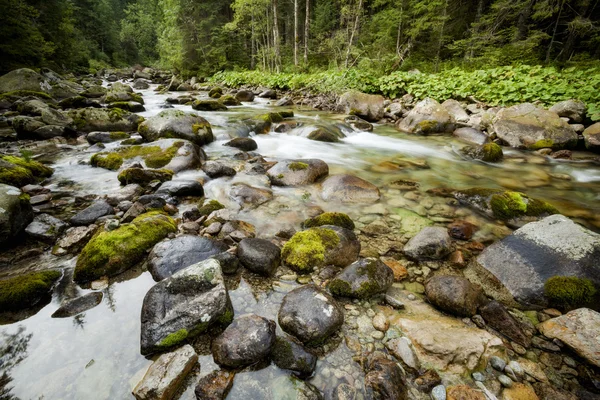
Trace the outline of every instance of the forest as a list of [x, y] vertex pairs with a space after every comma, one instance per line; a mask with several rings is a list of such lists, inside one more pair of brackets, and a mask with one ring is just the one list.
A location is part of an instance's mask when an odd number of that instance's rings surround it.
[[218, 71], [256, 69], [278, 72], [309, 72], [355, 68], [379, 76], [396, 71], [408, 71], [415, 68], [426, 72], [436, 72], [458, 67], [467, 70], [519, 64], [564, 66], [596, 66], [600, 55], [600, 3], [596, 0], [237, 0], [0, 0], [0, 73], [21, 67], [49, 67], [57, 71], [94, 72], [102, 68], [138, 65], [169, 69], [184, 75], [211, 75]]

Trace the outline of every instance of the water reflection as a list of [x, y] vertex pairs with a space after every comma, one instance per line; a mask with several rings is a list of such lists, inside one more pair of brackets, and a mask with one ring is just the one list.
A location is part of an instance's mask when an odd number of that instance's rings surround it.
[[10, 385], [13, 380], [10, 374], [13, 368], [25, 359], [29, 343], [33, 335], [32, 333], [26, 333], [25, 326], [18, 326], [16, 333], [0, 332], [0, 370], [2, 374], [0, 377], [0, 400], [17, 400], [19, 398], [10, 393], [13, 389]]

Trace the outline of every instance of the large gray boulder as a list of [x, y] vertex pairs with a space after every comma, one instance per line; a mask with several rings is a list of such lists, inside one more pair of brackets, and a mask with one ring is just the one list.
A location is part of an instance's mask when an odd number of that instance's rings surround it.
[[29, 224], [25, 230], [28, 235], [33, 238], [39, 240], [52, 243], [56, 241], [59, 236], [68, 228], [68, 224], [57, 218], [48, 214], [40, 214], [35, 217], [33, 221]]
[[311, 346], [320, 344], [333, 334], [342, 326], [344, 319], [344, 312], [340, 305], [326, 292], [314, 285], [306, 285], [289, 292], [284, 298], [281, 305], [278, 316], [278, 321], [281, 328], [287, 333], [295, 337], [305, 344]]
[[386, 100], [380, 95], [372, 95], [363, 93], [356, 91], [350, 91], [345, 93], [339, 98], [338, 105], [346, 114], [356, 115], [368, 121], [376, 122], [383, 118], [385, 110], [384, 101]]
[[584, 102], [579, 100], [571, 99], [569, 100], [562, 101], [553, 105], [549, 110], [559, 115], [559, 117], [563, 117], [568, 118], [574, 122], [578, 123], [582, 122], [585, 117], [587, 108]]
[[11, 71], [0, 77], [0, 93], [24, 90], [38, 92], [46, 92], [49, 88], [49, 86], [42, 75], [30, 69], [24, 68]]
[[28, 196], [23, 194], [18, 188], [0, 183], [0, 243], [10, 240], [20, 234], [29, 224], [33, 219], [33, 211]]
[[159, 282], [149, 290], [144, 299], [141, 315], [141, 354], [146, 355], [162, 351], [180, 344], [189, 338], [204, 332], [211, 326], [216, 324], [223, 325], [229, 324], [233, 318], [233, 311], [229, 295], [225, 286], [219, 262], [213, 259], [209, 259], [190, 266]]
[[353, 175], [343, 174], [341, 175], [334, 175], [327, 178], [322, 184], [321, 197], [326, 201], [337, 201], [347, 203], [370, 203], [378, 201], [380, 197], [380, 191], [376, 186], [365, 180]]
[[586, 148], [592, 151], [596, 152], [600, 152], [600, 121], [590, 126], [584, 130], [583, 135], [585, 142]]
[[398, 122], [397, 129], [404, 132], [424, 135], [451, 132], [454, 130], [455, 125], [452, 117], [446, 108], [445, 108], [435, 100], [430, 98], [426, 98], [416, 104], [414, 108], [410, 111], [406, 117]]
[[323, 177], [327, 176], [329, 172], [329, 167], [324, 161], [316, 159], [303, 159], [299, 160], [291, 160], [281, 161], [276, 164], [267, 171], [267, 175], [274, 186], [296, 186], [312, 184]]
[[188, 140], [200, 146], [211, 143], [214, 139], [210, 123], [203, 118], [193, 113], [188, 113], [178, 110], [166, 110], [140, 124], [138, 131], [143, 138], [148, 141], [154, 141], [160, 138], [178, 138]]
[[148, 270], [156, 281], [160, 281], [169, 277], [181, 270], [189, 266], [208, 259], [227, 250], [229, 247], [222, 242], [206, 238], [193, 235], [183, 235], [172, 239], [162, 241], [155, 245], [150, 254], [148, 260]]
[[544, 283], [552, 276], [572, 276], [589, 279], [600, 286], [600, 234], [595, 233], [575, 223], [562, 215], [552, 215], [538, 222], [533, 222], [525, 225], [502, 240], [486, 248], [465, 271], [466, 276], [473, 282], [480, 284], [488, 295], [504, 303], [515, 304], [515, 300], [528, 306], [546, 306], [548, 302], [544, 295]]
[[577, 145], [577, 134], [574, 129], [554, 112], [539, 108], [530, 103], [524, 103], [500, 110], [493, 119], [492, 128], [497, 137], [508, 143], [511, 147], [531, 149], [534, 150], [544, 148], [561, 149], [573, 147]]
[[141, 116], [119, 109], [95, 108], [84, 108], [69, 111], [68, 116], [73, 119], [75, 129], [81, 132], [106, 131], [114, 132], [119, 131], [129, 132], [137, 130], [138, 124], [145, 119]]
[[393, 284], [394, 278], [393, 272], [388, 266], [378, 259], [372, 258], [366, 258], [353, 263], [340, 272], [337, 276], [330, 281], [328, 288], [334, 296], [348, 297], [352, 298], [365, 299], [377, 294], [383, 293]]

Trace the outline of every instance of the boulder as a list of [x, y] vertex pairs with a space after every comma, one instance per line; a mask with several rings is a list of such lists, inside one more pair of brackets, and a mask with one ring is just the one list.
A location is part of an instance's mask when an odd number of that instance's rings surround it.
[[470, 146], [461, 149], [461, 153], [470, 158], [487, 162], [493, 163], [501, 161], [503, 158], [503, 150], [498, 144], [494, 143], [488, 143], [481, 146], [476, 147]]
[[187, 339], [204, 332], [213, 324], [228, 325], [233, 320], [233, 310], [218, 261], [209, 259], [187, 267], [177, 272], [170, 277], [159, 282], [148, 291], [144, 299], [141, 316], [141, 354], [146, 355], [161, 351], [179, 345]]
[[119, 109], [127, 111], [134, 113], [142, 112], [146, 111], [145, 106], [140, 103], [133, 101], [117, 101], [119, 102], [114, 102], [109, 104], [107, 107], [109, 109]]
[[448, 99], [441, 104], [442, 107], [446, 109], [454, 121], [462, 123], [468, 123], [470, 120], [470, 118], [461, 104], [461, 103], [456, 100], [452, 99]]
[[172, 179], [173, 171], [164, 169], [159, 170], [153, 169], [136, 168], [128, 168], [120, 172], [118, 176], [118, 179], [121, 185], [138, 184], [144, 186], [154, 181], [164, 182]]
[[18, 188], [0, 183], [0, 243], [4, 243], [14, 238], [24, 231], [28, 225], [33, 221], [33, 211], [29, 200], [29, 196], [24, 194]]
[[50, 271], [34, 272], [0, 281], [0, 310], [5, 311], [16, 311], [32, 307], [45, 298], [49, 299], [49, 294], [54, 285], [62, 275], [60, 271], [48, 270]]
[[439, 275], [433, 277], [426, 283], [425, 288], [426, 295], [429, 302], [438, 308], [449, 313], [462, 317], [471, 317], [475, 315], [479, 307], [486, 303], [486, 299], [481, 288], [473, 284], [463, 277], [446, 275]]
[[216, 161], [209, 161], [203, 164], [202, 169], [211, 179], [217, 179], [221, 177], [228, 176], [235, 176], [237, 172], [235, 169], [223, 163]]
[[166, 110], [157, 115], [152, 117], [140, 124], [138, 131], [143, 138], [148, 141], [154, 141], [160, 138], [175, 138], [184, 139], [200, 146], [210, 143], [214, 140], [211, 126], [209, 122], [203, 118], [193, 113], [188, 113], [178, 110]]
[[233, 385], [235, 373], [221, 370], [217, 370], [201, 378], [200, 379], [195, 389], [196, 400], [225, 400]]
[[544, 295], [544, 284], [550, 278], [556, 276], [572, 276], [590, 280], [596, 285], [600, 285], [600, 266], [597, 262], [600, 258], [600, 235], [581, 226], [561, 215], [552, 215], [540, 221], [527, 224], [502, 240], [486, 248], [469, 267], [466, 271], [470, 280], [480, 284], [488, 295], [501, 302], [514, 304], [515, 300], [529, 306], [547, 306], [548, 302]]
[[205, 99], [201, 100], [195, 100], [192, 104], [192, 109], [199, 111], [227, 111], [228, 109], [223, 103], [217, 100], [208, 100]]
[[290, 370], [296, 373], [301, 377], [308, 377], [312, 375], [316, 367], [317, 357], [313, 354], [304, 348], [304, 346], [287, 335], [277, 337], [271, 353], [271, 357], [275, 365], [282, 369]]
[[406, 117], [398, 122], [397, 129], [404, 132], [425, 135], [439, 133], [453, 132], [455, 126], [454, 122], [449, 112], [436, 101], [430, 98], [426, 98], [416, 104], [414, 108], [410, 111]]
[[596, 152], [600, 152], [600, 121], [590, 126], [584, 130], [583, 135], [585, 142], [586, 148], [592, 151]]
[[77, 109], [68, 111], [67, 115], [73, 120], [75, 129], [80, 132], [107, 131], [112, 132], [116, 131], [123, 132], [137, 131], [138, 125], [145, 119], [140, 116], [121, 109], [112, 109], [87, 107], [89, 108]]
[[363, 93], [356, 91], [350, 91], [345, 93], [339, 98], [338, 105], [346, 114], [355, 115], [371, 122], [376, 122], [383, 118], [385, 109], [384, 103], [385, 99], [380, 95], [372, 95]]
[[484, 133], [479, 130], [472, 128], [466, 127], [456, 129], [453, 133], [454, 136], [459, 139], [476, 145], [483, 145], [490, 142], [490, 138]]
[[225, 95], [220, 98], [219, 101], [220, 102], [226, 106], [239, 106], [243, 104], [239, 101], [239, 100], [234, 97], [230, 95]]
[[344, 122], [350, 125], [354, 130], [359, 131], [363, 131], [372, 132], [373, 130], [373, 125], [357, 116], [353, 115], [352, 116], [345, 117]]
[[255, 96], [253, 92], [248, 90], [239, 90], [235, 95], [235, 97], [238, 101], [243, 102], [251, 102], [253, 101]]
[[339, 140], [346, 136], [339, 129], [332, 127], [324, 127], [322, 126], [310, 132], [307, 137], [308, 139], [322, 142], [333, 143], [339, 142]]
[[133, 89], [140, 90], [144, 90], [149, 88], [151, 86], [150, 85], [146, 80], [141, 78], [136, 78], [133, 84]]
[[394, 283], [394, 276], [393, 272], [388, 266], [378, 259], [370, 258], [366, 258], [355, 262], [348, 266], [332, 279], [328, 285], [329, 291], [335, 296], [365, 299], [369, 298], [377, 294], [384, 293]]
[[376, 353], [369, 358], [365, 379], [365, 386], [367, 398], [378, 399], [401, 400], [409, 400], [407, 389], [408, 385], [403, 372], [396, 362], [389, 360], [381, 353]]
[[293, 160], [281, 161], [276, 164], [267, 171], [267, 175], [274, 186], [298, 186], [312, 184], [323, 177], [328, 175], [329, 171], [328, 165], [321, 160], [315, 159], [304, 159], [300, 160]]
[[352, 231], [355, 229], [355, 225], [351, 218], [347, 214], [336, 212], [326, 212], [315, 217], [303, 221], [302, 226], [305, 229], [309, 228], [322, 226], [327, 225], [333, 225], [341, 227]]
[[26, 227], [25, 232], [34, 239], [51, 243], [55, 242], [60, 235], [68, 228], [68, 224], [59, 219], [48, 214], [41, 214], [36, 216], [30, 224]]
[[275, 330], [276, 326], [274, 321], [252, 314], [248, 314], [235, 318], [233, 321], [224, 331], [224, 332], [214, 339], [211, 346], [213, 357], [217, 364], [230, 368], [237, 368], [253, 364], [269, 356], [272, 348], [275, 342]]
[[239, 137], [241, 138], [235, 138], [228, 142], [223, 145], [225, 146], [234, 147], [246, 152], [251, 151], [257, 150], [258, 146], [255, 140], [250, 138], [245, 138]]
[[425, 227], [405, 245], [403, 251], [409, 257], [418, 260], [437, 260], [444, 259], [452, 250], [452, 242], [448, 233], [447, 230], [441, 227]]
[[123, 225], [112, 231], [103, 231], [92, 238], [83, 249], [77, 260], [73, 278], [77, 282], [88, 282], [104, 276], [111, 276], [116, 275], [132, 267], [145, 257], [146, 252], [170, 233], [174, 233], [178, 230], [175, 221], [169, 217], [159, 212], [149, 212], [134, 219], [132, 223]]
[[322, 184], [321, 195], [324, 201], [337, 201], [347, 203], [371, 203], [380, 200], [380, 191], [376, 186], [356, 176], [343, 174], [344, 175], [333, 175], [326, 179]]
[[148, 270], [156, 281], [160, 281], [189, 266], [211, 258], [226, 251], [228, 248], [224, 243], [207, 238], [191, 235], [182, 235], [170, 240], [166, 240], [156, 244], [150, 253], [148, 260]]
[[528, 103], [524, 103], [500, 110], [493, 119], [492, 128], [497, 137], [508, 143], [511, 147], [535, 150], [543, 148], [551, 148], [555, 150], [574, 147], [577, 143], [577, 134], [569, 124], [561, 119], [556, 113], [539, 108], [532, 104]]
[[278, 315], [278, 321], [281, 328], [287, 333], [295, 337], [305, 344], [311, 346], [319, 345], [338, 330], [342, 326], [344, 319], [344, 311], [330, 295], [314, 285], [305, 285], [289, 292], [283, 299]]
[[93, 292], [67, 301], [62, 303], [60, 307], [52, 314], [51, 318], [66, 318], [74, 316], [93, 308], [100, 304], [103, 298], [103, 292]]
[[19, 157], [6, 155], [0, 155], [0, 184], [4, 184], [13, 186], [20, 187], [35, 183], [44, 178], [50, 177], [53, 173], [54, 170], [36, 161]]
[[129, 134], [125, 132], [91, 132], [86, 135], [86, 139], [90, 144], [103, 143], [109, 143], [131, 138]]
[[70, 223], [75, 226], [84, 226], [92, 224], [99, 218], [105, 216], [114, 214], [114, 210], [113, 207], [103, 200], [98, 200], [93, 203], [89, 206], [79, 212], [70, 219]]
[[256, 207], [269, 201], [273, 198], [273, 194], [271, 190], [267, 189], [254, 187], [241, 183], [236, 183], [230, 187], [230, 197], [239, 204], [244, 207]]
[[555, 113], [560, 117], [568, 118], [572, 121], [578, 123], [582, 122], [585, 117], [587, 108], [585, 104], [579, 100], [571, 99], [556, 103], [548, 110]]
[[251, 238], [242, 240], [238, 245], [237, 250], [237, 256], [239, 260], [245, 268], [260, 275], [269, 276], [274, 275], [280, 265], [281, 257], [281, 251], [279, 247], [271, 242], [264, 239]]
[[494, 300], [489, 302], [484, 306], [480, 307], [479, 313], [485, 321], [487, 325], [499, 332], [511, 340], [527, 348], [531, 345], [531, 340], [529, 336], [525, 334], [519, 322], [514, 318], [502, 304]]
[[199, 182], [195, 180], [178, 180], [174, 181], [169, 181], [162, 183], [158, 190], [155, 192], [158, 194], [167, 194], [171, 196], [187, 196], [204, 197], [204, 192], [203, 185]]
[[324, 225], [324, 226], [312, 228], [296, 233], [284, 246], [281, 253], [281, 257], [284, 264], [291, 269], [300, 273], [310, 273], [316, 268], [320, 268], [327, 265], [332, 265], [340, 267], [345, 267], [358, 259], [360, 248], [360, 243], [354, 233], [347, 229], [341, 227], [330, 225]]
[[163, 354], [159, 357], [149, 367], [144, 377], [133, 390], [134, 397], [138, 400], [169, 400], [173, 398], [184, 382], [187, 376], [198, 362], [198, 357], [193, 347], [189, 345], [185, 345], [172, 352]]
[[600, 313], [587, 308], [581, 308], [569, 312], [556, 318], [553, 318], [538, 325], [539, 331], [545, 336], [552, 339], [558, 339], [564, 343], [583, 358], [596, 367], [600, 367], [600, 342], [597, 337], [600, 331]]
[[23, 68], [11, 71], [0, 77], [0, 93], [19, 91], [44, 92], [48, 92], [51, 88], [44, 77], [31, 69]]

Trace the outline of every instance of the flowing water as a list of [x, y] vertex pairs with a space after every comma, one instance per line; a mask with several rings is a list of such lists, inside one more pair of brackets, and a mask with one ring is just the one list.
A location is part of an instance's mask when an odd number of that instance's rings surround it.
[[[485, 187], [519, 190], [552, 203], [563, 213], [594, 230], [600, 230], [600, 167], [586, 162], [570, 162], [548, 159], [534, 154], [505, 149], [505, 161], [494, 165], [462, 159], [457, 150], [465, 144], [447, 136], [419, 137], [400, 133], [392, 126], [376, 125], [373, 132], [356, 132], [343, 123], [343, 116], [299, 108], [292, 108], [299, 126], [290, 132], [253, 136], [259, 146], [257, 152], [268, 160], [311, 158], [321, 159], [329, 164], [330, 174], [349, 173], [362, 177], [381, 188], [382, 200], [376, 205], [330, 205], [320, 199], [318, 185], [299, 188], [272, 188], [275, 199], [259, 207], [243, 209], [228, 196], [228, 189], [233, 183], [241, 182], [260, 187], [268, 187], [266, 176], [240, 173], [234, 177], [208, 180], [202, 171], [184, 171], [173, 179], [204, 179], [206, 197], [219, 200], [229, 208], [240, 210], [237, 218], [255, 224], [258, 237], [270, 237], [283, 228], [297, 227], [307, 216], [310, 207], [319, 206], [327, 211], [345, 211], [362, 226], [379, 218], [394, 218], [394, 208], [406, 208], [443, 224], [458, 216], [476, 222], [481, 228], [475, 239], [488, 243], [509, 234], [510, 230], [469, 210], [429, 197], [426, 190], [439, 187], [454, 188]], [[9, 379], [10, 395], [23, 399], [127, 399], [151, 362], [139, 353], [140, 312], [144, 295], [155, 282], [142, 266], [111, 280], [100, 305], [74, 318], [58, 319], [50, 317], [62, 301], [90, 292], [71, 283], [70, 278], [76, 259], [54, 257], [48, 249], [38, 257], [26, 259], [0, 272], [1, 278], [23, 271], [63, 267], [66, 275], [54, 292], [52, 300], [29, 318], [0, 326], [0, 367]], [[116, 173], [86, 165], [93, 153], [87, 152], [88, 145], [81, 140], [78, 145], [61, 145], [47, 156], [56, 172], [48, 185], [58, 199], [61, 192], [65, 196], [103, 195], [119, 189]], [[293, 281], [269, 280], [243, 275], [240, 280], [232, 283], [230, 293], [236, 315], [252, 312], [275, 320], [282, 297], [297, 284]], [[237, 150], [222, 145], [238, 132], [241, 119], [275, 110], [265, 99], [259, 99], [224, 112], [197, 112], [211, 123], [217, 140], [204, 148], [210, 159], [233, 156]], [[349, 383], [361, 391], [362, 373], [359, 365], [351, 361], [352, 353], [343, 342], [319, 360], [315, 376], [309, 380], [329, 398], [339, 382]], [[272, 366], [238, 374], [228, 399], [273, 397], [272, 382], [285, 373]], [[316, 125], [338, 125], [347, 136], [339, 143], [332, 144], [308, 140], [306, 136]], [[181, 398], [194, 399], [193, 387], [198, 378], [217, 368], [210, 353], [200, 355], [201, 368], [194, 371]], [[141, 116], [148, 117], [159, 113], [167, 97], [184, 93], [158, 94], [151, 89], [142, 91], [147, 109]], [[406, 193], [394, 188], [390, 183], [402, 179], [420, 183], [419, 191]], [[178, 109], [191, 112], [191, 107], [177, 105]], [[179, 204], [180, 212], [193, 204]]]

